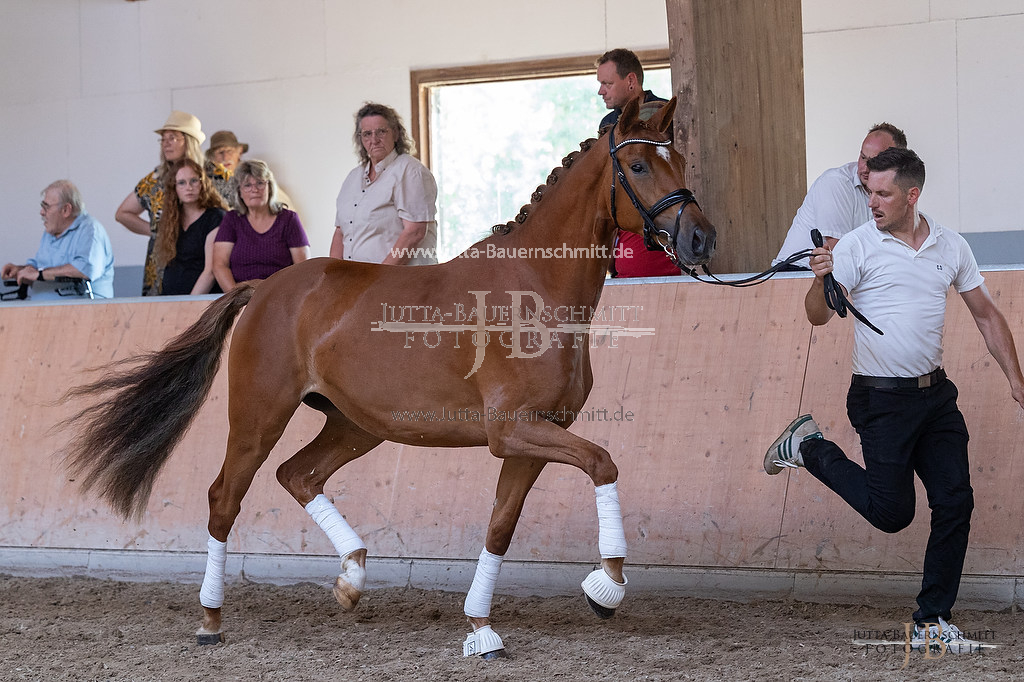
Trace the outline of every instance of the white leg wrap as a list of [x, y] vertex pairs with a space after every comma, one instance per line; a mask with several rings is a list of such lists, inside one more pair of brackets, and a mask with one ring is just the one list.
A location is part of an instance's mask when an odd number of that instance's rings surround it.
[[305, 506], [306, 511], [325, 533], [335, 547], [344, 564], [344, 560], [348, 555], [357, 550], [366, 548], [363, 542], [346, 521], [340, 513], [324, 494], [319, 494]]
[[463, 651], [464, 657], [486, 654], [495, 651], [503, 649], [503, 643], [500, 637], [488, 625], [480, 628], [473, 632], [468, 634], [463, 646]]
[[[468, 617], [487, 618], [490, 612], [493, 593], [503, 558], [502, 556], [493, 554], [483, 549], [479, 557], [477, 567], [471, 587], [466, 597], [464, 611]], [[497, 648], [501, 648], [499, 639]], [[487, 651], [479, 651], [478, 653], [487, 653]]]
[[596, 500], [599, 525], [599, 551], [602, 558], [616, 558], [625, 557], [627, 548], [617, 489], [617, 484], [613, 483], [595, 487]]
[[622, 602], [625, 592], [625, 587], [628, 582], [625, 578], [622, 584], [616, 582], [602, 569], [597, 569], [588, 575], [581, 585], [586, 595], [599, 605], [611, 609], [616, 609]]
[[208, 540], [208, 558], [204, 578], [200, 592], [200, 602], [202, 606], [209, 608], [220, 608], [224, 600], [224, 578], [226, 562], [226, 543], [217, 540], [211, 536]]

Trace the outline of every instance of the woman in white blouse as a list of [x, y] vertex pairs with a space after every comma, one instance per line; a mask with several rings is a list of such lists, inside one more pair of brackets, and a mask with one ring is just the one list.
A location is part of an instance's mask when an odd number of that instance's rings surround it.
[[375, 103], [365, 103], [356, 114], [354, 144], [362, 162], [345, 179], [337, 199], [336, 226], [330, 251], [332, 257], [348, 260], [398, 265], [436, 264], [436, 182], [428, 169], [411, 155], [412, 144], [398, 115], [391, 107]]

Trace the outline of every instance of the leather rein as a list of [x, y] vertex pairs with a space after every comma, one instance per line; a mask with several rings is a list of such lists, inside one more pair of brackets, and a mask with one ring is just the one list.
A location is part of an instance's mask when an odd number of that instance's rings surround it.
[[[628, 181], [616, 154], [624, 146], [632, 144], [645, 144], [657, 147], [666, 147], [672, 144], [671, 140], [659, 141], [640, 138], [629, 138], [615, 144], [614, 125], [608, 132], [610, 154], [613, 167], [610, 202], [612, 218], [616, 227], [619, 228], [616, 212], [616, 177], [644, 222], [643, 235], [645, 247], [650, 251], [664, 251], [673, 264], [696, 280], [702, 283], [736, 287], [751, 286], [765, 282], [786, 266], [810, 256], [810, 250], [806, 249], [796, 253], [765, 271], [741, 280], [723, 281], [711, 273], [706, 264], [701, 265], [703, 272], [709, 279], [702, 279], [693, 268], [681, 262], [674, 248], [675, 239], [679, 232], [682, 214], [688, 204], [699, 206], [693, 193], [689, 189], [679, 188], [665, 195], [648, 209], [644, 207]], [[847, 308], [858, 319], [879, 335], [884, 334], [851, 305], [836, 284], [826, 288], [826, 304], [842, 317], [846, 316]], [[654, 218], [666, 209], [680, 203], [672, 233], [654, 224]], [[820, 233], [815, 240], [815, 246], [821, 246]], [[661, 242], [658, 237], [664, 238], [665, 242]]]

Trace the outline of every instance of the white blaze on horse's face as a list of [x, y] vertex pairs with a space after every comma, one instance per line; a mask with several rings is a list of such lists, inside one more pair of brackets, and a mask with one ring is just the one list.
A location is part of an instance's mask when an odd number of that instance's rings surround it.
[[657, 154], [663, 159], [667, 162], [670, 162], [671, 156], [670, 158], [670, 153], [667, 147], [663, 146], [657, 146], [656, 149]]

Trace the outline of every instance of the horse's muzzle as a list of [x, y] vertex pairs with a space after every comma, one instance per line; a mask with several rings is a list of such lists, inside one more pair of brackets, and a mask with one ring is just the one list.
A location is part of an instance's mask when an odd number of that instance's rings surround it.
[[687, 214], [686, 205], [677, 212], [674, 236], [674, 246], [677, 257], [686, 265], [702, 265], [710, 261], [716, 246], [717, 231], [713, 225], [707, 220], [696, 206], [692, 207], [697, 216]]
[[697, 225], [693, 231], [691, 241], [692, 251], [696, 259], [695, 264], [703, 264], [709, 261], [713, 255], [716, 245], [716, 240], [717, 236], [716, 231], [712, 226], [709, 231]]

